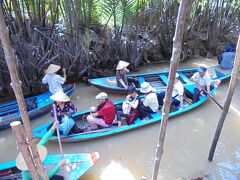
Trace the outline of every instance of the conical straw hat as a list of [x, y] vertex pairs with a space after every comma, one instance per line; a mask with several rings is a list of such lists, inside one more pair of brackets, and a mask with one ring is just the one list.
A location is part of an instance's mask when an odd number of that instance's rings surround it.
[[129, 63], [125, 61], [120, 60], [118, 63], [117, 68], [116, 66], [116, 70], [120, 70], [127, 67], [130, 63]]
[[58, 65], [52, 64], [51, 63], [45, 71], [46, 74], [49, 74], [57, 72], [61, 67]]
[[[28, 170], [28, 168], [22, 155], [22, 153], [19, 153], [16, 159], [16, 165], [18, 169], [23, 171], [24, 170]], [[47, 151], [46, 147], [45, 147], [41, 145], [37, 145], [37, 148], [41, 161], [44, 161], [47, 155]]]
[[54, 94], [55, 95], [50, 96], [51, 99], [55, 101], [61, 102], [65, 102], [70, 101], [70, 99], [63, 91], [59, 91]]

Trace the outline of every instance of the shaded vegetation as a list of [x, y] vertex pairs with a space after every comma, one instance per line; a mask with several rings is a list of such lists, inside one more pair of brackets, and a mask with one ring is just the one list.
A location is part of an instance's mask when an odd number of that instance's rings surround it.
[[[37, 94], [47, 89], [41, 82], [44, 69], [51, 63], [55, 63], [59, 64], [63, 67], [67, 68], [68, 80], [80, 80], [83, 76], [92, 77], [103, 75], [99, 71], [111, 73], [120, 59], [130, 62], [132, 69], [136, 68], [142, 63], [160, 62], [169, 61], [171, 55], [172, 43], [176, 21], [179, 2], [175, 0], [164, 1], [162, 0], [18, 0], [2, 0], [1, 5], [4, 11], [7, 25], [8, 25], [12, 42], [17, 59], [17, 63], [25, 95]], [[195, 56], [208, 56], [217, 55], [223, 48], [226, 43], [231, 43], [235, 44], [237, 40], [233, 33], [239, 28], [240, 20], [240, 2], [236, 0], [196, 0], [193, 4], [191, 11], [188, 16], [185, 32], [182, 56], [181, 60]], [[2, 48], [0, 51], [0, 83], [2, 90], [1, 96], [11, 93], [10, 80]]]

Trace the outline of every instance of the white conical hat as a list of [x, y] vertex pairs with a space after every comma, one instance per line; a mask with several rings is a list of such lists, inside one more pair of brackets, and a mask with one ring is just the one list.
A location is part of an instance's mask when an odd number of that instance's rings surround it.
[[127, 67], [130, 63], [129, 63], [125, 61], [120, 60], [118, 63], [117, 68], [116, 66], [116, 70], [120, 70]]
[[57, 72], [61, 67], [58, 65], [52, 64], [51, 63], [45, 71], [46, 74], [49, 74]]
[[[16, 159], [16, 165], [18, 169], [23, 171], [24, 170], [28, 170], [28, 168], [22, 155], [22, 153], [19, 153]], [[47, 151], [46, 147], [41, 145], [37, 145], [37, 148], [41, 161], [44, 161], [47, 155]]]
[[70, 101], [70, 99], [63, 91], [59, 91], [54, 94], [55, 95], [50, 96], [51, 99], [55, 101], [64, 102]]

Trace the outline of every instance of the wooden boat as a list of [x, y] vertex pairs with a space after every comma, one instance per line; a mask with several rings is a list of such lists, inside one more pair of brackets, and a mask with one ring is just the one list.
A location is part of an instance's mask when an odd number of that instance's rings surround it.
[[[134, 84], [138, 91], [139, 93], [141, 83], [146, 81], [150, 83], [150, 85], [156, 89], [162, 89], [166, 88], [168, 79], [168, 75], [169, 71], [164, 71], [162, 72], [156, 72], [140, 74], [135, 74], [127, 75], [129, 84]], [[92, 79], [89, 80], [90, 84], [91, 84], [96, 87], [105, 92], [108, 92], [122, 94], [126, 94], [127, 90], [122, 87], [117, 86], [116, 77], [117, 76], [109, 76], [111, 77], [107, 77]], [[219, 67], [220, 66], [212, 66], [207, 69], [209, 73], [213, 79], [219, 79], [223, 81], [231, 77], [231, 70], [224, 70]], [[190, 79], [193, 74], [198, 71], [198, 68], [189, 68], [191, 69], [186, 69], [178, 70], [177, 72], [179, 73], [181, 82], [184, 84], [191, 83]]]
[[[68, 179], [75, 180], [79, 179], [82, 175], [86, 173], [90, 168], [94, 166], [94, 165], [100, 157], [98, 152], [94, 152], [92, 153], [88, 153], [68, 154], [64, 154], [64, 158], [66, 159], [67, 163], [66, 167], [68, 178]], [[22, 179], [21, 171], [17, 169], [15, 160], [7, 162], [5, 162], [0, 164], [0, 179], [3, 180], [11, 180], [18, 179], [16, 180]], [[48, 169], [56, 165], [61, 159], [61, 155], [48, 155], [44, 161], [44, 165], [46, 169]], [[62, 168], [58, 173], [57, 175], [62, 176], [64, 176], [65, 171]]]
[[[50, 109], [53, 102], [50, 98], [51, 95], [50, 92], [28, 98], [25, 99], [26, 103], [26, 104], [33, 103], [34, 103], [32, 107], [34, 108], [28, 109], [29, 118], [31, 119], [31, 120], [45, 113], [49, 112]], [[19, 110], [18, 105], [16, 101], [12, 101], [14, 102], [9, 102], [4, 104], [0, 104], [0, 129], [2, 129], [10, 127], [10, 125], [9, 124], [14, 121], [21, 121], [20, 111]], [[75, 87], [75, 85], [66, 85], [68, 86], [64, 87], [64, 92], [69, 95], [71, 95]]]
[[[125, 132], [148, 125], [155, 123], [160, 121], [162, 117], [161, 112], [156, 112], [158, 113], [153, 113], [151, 114], [152, 118], [148, 120], [144, 121], [143, 121], [138, 118], [134, 124], [130, 125], [125, 125], [118, 127], [117, 125], [108, 128], [100, 129], [94, 131], [86, 132], [64, 136], [61, 137], [61, 142], [67, 142], [84, 141], [112, 135]], [[184, 113], [192, 110], [197, 107], [198, 107], [208, 100], [208, 97], [206, 97], [200, 96], [200, 98], [198, 102], [191, 104], [189, 100], [190, 99], [185, 99], [184, 103], [189, 105], [181, 109], [176, 110], [178, 111], [170, 112], [169, 117], [170, 118]], [[83, 126], [84, 127], [86, 123], [86, 121], [83, 117], [83, 115], [85, 115], [89, 113], [89, 111], [81, 111], [83, 112], [78, 112], [73, 115], [73, 117], [75, 121], [79, 127]], [[42, 138], [47, 131], [47, 127], [53, 122], [49, 122], [47, 123], [35, 128], [33, 131], [35, 137], [40, 138]], [[186, 91], [190, 92], [187, 94], [193, 94], [194, 90], [194, 85], [192, 84], [186, 84], [184, 85], [185, 91]], [[214, 84], [214, 88], [210, 91], [212, 95], [216, 90], [218, 86]], [[57, 141], [57, 136], [52, 136], [49, 141]], [[120, 101], [115, 104], [120, 104], [124, 101]], [[193, 97], [187, 97], [191, 99]]]

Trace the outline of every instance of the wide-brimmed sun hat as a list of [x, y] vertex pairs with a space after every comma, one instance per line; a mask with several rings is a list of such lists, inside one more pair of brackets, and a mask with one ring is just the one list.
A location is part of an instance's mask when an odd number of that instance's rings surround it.
[[102, 92], [98, 94], [95, 98], [98, 100], [102, 100], [107, 98], [108, 97], [107, 94], [108, 93]]
[[51, 99], [55, 101], [62, 102], [66, 102], [70, 101], [70, 99], [63, 91], [59, 91], [54, 94], [55, 95], [50, 96]]
[[154, 90], [154, 88], [152, 88], [148, 82], [143, 82], [141, 85], [141, 87], [140, 92], [143, 93], [148, 93]]
[[125, 61], [120, 60], [118, 63], [117, 68], [116, 66], [116, 70], [120, 70], [127, 67], [130, 63], [129, 63]]
[[[22, 155], [22, 153], [19, 153], [16, 159], [16, 165], [18, 169], [23, 171], [28, 170], [28, 168]], [[37, 147], [37, 148], [41, 161], [44, 161], [47, 155], [47, 151], [46, 147], [38, 144]]]
[[200, 72], [206, 72], [207, 68], [202, 66], [200, 66], [198, 70]]
[[60, 68], [61, 69], [62, 68], [58, 65], [54, 64], [50, 64], [46, 70], [45, 71], [46, 74], [49, 74], [57, 72]]

